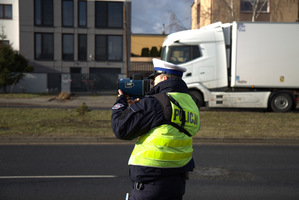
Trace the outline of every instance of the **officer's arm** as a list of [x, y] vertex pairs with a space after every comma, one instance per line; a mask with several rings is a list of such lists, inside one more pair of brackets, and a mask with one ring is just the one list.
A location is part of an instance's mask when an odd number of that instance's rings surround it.
[[126, 97], [123, 95], [122, 95], [117, 98], [116, 102], [112, 108], [111, 122], [112, 128], [117, 138], [119, 138], [122, 134], [120, 132], [122, 128], [120, 127], [123, 126], [119, 121], [121, 117], [125, 111], [127, 112], [128, 105]]
[[124, 104], [116, 107], [116, 108], [113, 107], [111, 119], [112, 128], [116, 137], [120, 139], [129, 140], [133, 139], [147, 132], [154, 127], [160, 125], [163, 120], [163, 111], [161, 106], [156, 99], [152, 98], [144, 98], [139, 102], [130, 106]]

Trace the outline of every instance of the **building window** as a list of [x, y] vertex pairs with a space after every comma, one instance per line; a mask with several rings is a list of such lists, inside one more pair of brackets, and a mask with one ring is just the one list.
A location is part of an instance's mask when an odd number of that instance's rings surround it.
[[108, 60], [111, 61], [121, 61], [122, 59], [122, 36], [108, 36]]
[[107, 60], [107, 53], [106, 48], [107, 44], [106, 39], [107, 41], [107, 36], [104, 36], [96, 35], [95, 42], [95, 60], [100, 60], [104, 61]]
[[86, 61], [87, 59], [87, 34], [79, 34], [78, 37], [78, 60], [81, 61]]
[[[252, 0], [241, 0], [241, 12], [253, 12], [253, 9]], [[269, 1], [267, 0], [260, 0], [258, 3], [257, 11], [261, 10], [262, 13], [268, 13], [269, 11]], [[257, 2], [258, 1], [254, 0], [253, 3], [256, 4]]]
[[0, 4], [0, 19], [12, 19], [12, 5], [2, 4]]
[[62, 37], [62, 60], [69, 61], [75, 60], [74, 59], [74, 35], [72, 34], [63, 34]]
[[87, 27], [87, 2], [85, 1], [78, 1], [78, 26], [81, 27]]
[[53, 26], [53, 0], [35, 0], [35, 9], [34, 7], [35, 13], [35, 25], [38, 26]]
[[0, 46], [5, 45], [9, 45], [9, 40], [0, 40]]
[[35, 33], [35, 59], [40, 60], [53, 60], [54, 58], [54, 35], [51, 33]]
[[96, 2], [95, 7], [96, 19], [95, 26], [99, 28], [122, 28], [123, 26], [123, 3], [121, 2]]
[[76, 74], [81, 73], [81, 67], [70, 67], [70, 72], [71, 74], [76, 73]]
[[62, 26], [67, 27], [73, 27], [74, 25], [74, 5], [73, 0], [62, 0]]
[[95, 42], [95, 60], [100, 61], [122, 61], [122, 57], [123, 41], [122, 43], [123, 37], [121, 36], [112, 36], [100, 35], [96, 35]]

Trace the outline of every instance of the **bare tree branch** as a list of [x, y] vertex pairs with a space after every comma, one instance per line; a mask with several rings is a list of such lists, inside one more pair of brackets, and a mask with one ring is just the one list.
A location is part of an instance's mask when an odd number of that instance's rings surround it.
[[263, 8], [269, 0], [265, 0], [257, 13], [255, 19], [257, 19], [259, 15], [262, 11]]
[[2, 32], [0, 34], [0, 40], [2, 40], [2, 41], [6, 39], [7, 37], [6, 33], [5, 35], [5, 29], [4, 31], [5, 28], [2, 24], [1, 29]]
[[[253, 11], [252, 18], [252, 22], [253, 22], [257, 19], [259, 15], [262, 11], [263, 8], [266, 4], [267, 2], [268, 4], [269, 0], [262, 0], [264, 1], [258, 0], [250, 0], [250, 2], [252, 6], [252, 13]], [[260, 2], [263, 2], [261, 6], [259, 7]]]
[[232, 20], [233, 22], [235, 20], [234, 5], [234, 0], [224, 0], [225, 4], [228, 8], [229, 9], [231, 14]]
[[255, 17], [256, 13], [255, 15], [257, 8], [257, 6], [259, 2], [259, 0], [250, 0], [251, 6], [252, 6], [252, 10], [253, 14], [252, 15], [252, 22], [256, 21], [255, 20]]

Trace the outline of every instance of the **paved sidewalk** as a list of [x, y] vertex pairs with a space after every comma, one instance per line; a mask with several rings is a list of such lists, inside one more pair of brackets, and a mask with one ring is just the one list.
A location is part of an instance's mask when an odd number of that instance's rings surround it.
[[111, 109], [117, 97], [116, 95], [111, 95], [109, 96], [75, 96], [65, 100], [59, 100], [54, 97], [45, 96], [33, 98], [0, 98], [0, 107], [30, 107], [34, 108], [35, 107], [56, 108], [75, 108], [83, 104], [84, 102], [89, 108], [100, 109]]

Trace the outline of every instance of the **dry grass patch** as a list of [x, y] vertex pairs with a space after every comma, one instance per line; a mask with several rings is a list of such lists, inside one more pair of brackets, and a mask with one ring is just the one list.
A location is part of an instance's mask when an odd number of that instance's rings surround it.
[[228, 137], [237, 138], [293, 138], [291, 137], [299, 138], [299, 118], [298, 113], [275, 113], [267, 112], [269, 113], [257, 112], [219, 112], [207, 111], [205, 112], [201, 112], [201, 119], [202, 127], [197, 137], [224, 138]]
[[[114, 137], [111, 127], [111, 110], [106, 111], [100, 110], [89, 110], [82, 115], [75, 109], [46, 109], [42, 108], [38, 109], [20, 108], [0, 108], [0, 137], [36, 136], [56, 137], [65, 136], [75, 136], [82, 137], [86, 136], [95, 137]], [[210, 138], [299, 138], [299, 118], [298, 113], [244, 112], [229, 112], [201, 111], [201, 129], [195, 137]]]

